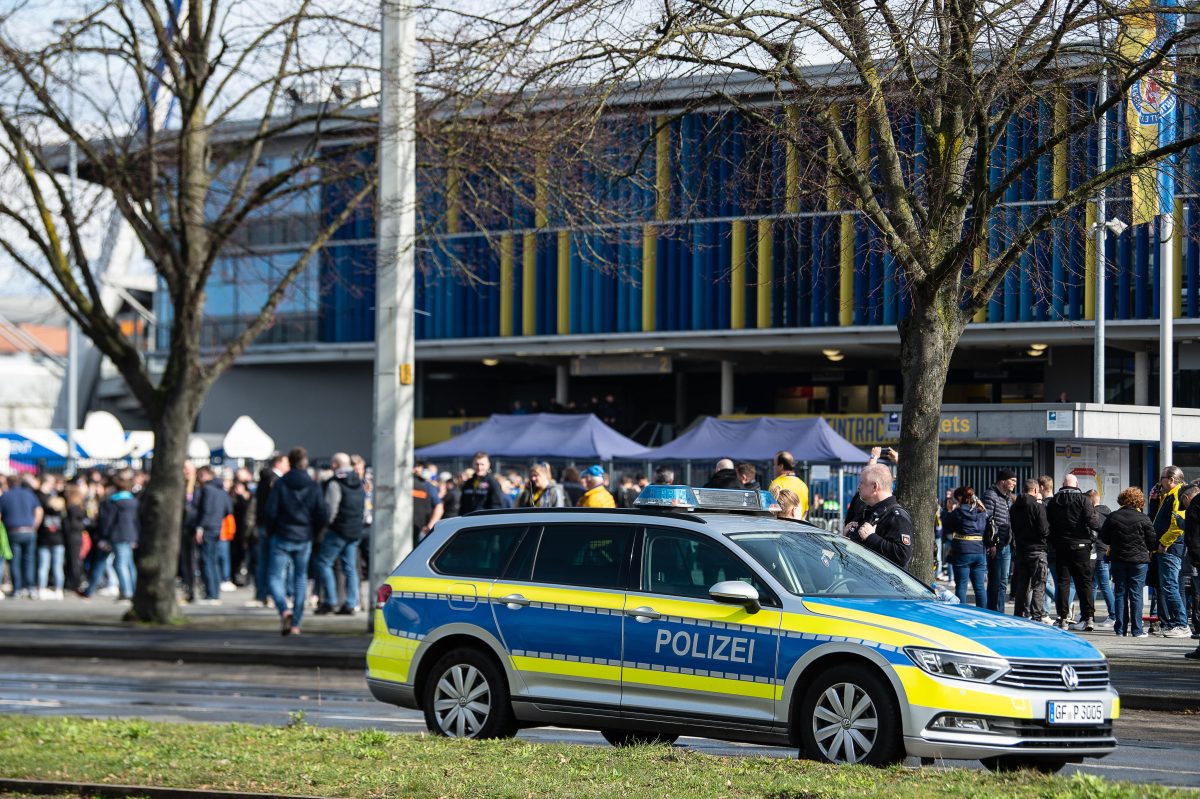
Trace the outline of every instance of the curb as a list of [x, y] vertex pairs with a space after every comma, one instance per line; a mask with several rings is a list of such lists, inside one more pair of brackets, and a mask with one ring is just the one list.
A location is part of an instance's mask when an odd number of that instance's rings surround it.
[[1141, 691], [1123, 691], [1117, 687], [1120, 698], [1120, 706], [1122, 710], [1138, 710], [1164, 712], [1200, 710], [1200, 693], [1194, 694], [1184, 694], [1172, 693], [1166, 694]]
[[120, 660], [147, 660], [203, 664], [262, 665], [285, 667], [310, 668], [314, 667], [353, 670], [366, 669], [366, 651], [356, 652], [317, 652], [285, 649], [251, 650], [228, 647], [196, 649], [186, 648], [131, 648], [127, 646], [99, 644], [85, 646], [66, 646], [28, 641], [14, 642], [10, 641], [0, 642], [0, 655], [39, 657], [53, 657], [83, 659], [92, 658]]
[[128, 797], [145, 797], [149, 799], [330, 799], [326, 797], [309, 797], [305, 796], [239, 792], [209, 789], [196, 789], [69, 782], [0, 778], [0, 791], [23, 795], [102, 797], [106, 799], [124, 799]]

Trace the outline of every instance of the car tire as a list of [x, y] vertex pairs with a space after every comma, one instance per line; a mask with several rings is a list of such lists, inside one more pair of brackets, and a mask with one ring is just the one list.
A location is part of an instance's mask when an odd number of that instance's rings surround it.
[[802, 756], [830, 763], [860, 763], [877, 766], [891, 765], [903, 759], [899, 713], [890, 686], [873, 670], [860, 664], [848, 664], [827, 670], [816, 677], [807, 690], [792, 721], [793, 729], [798, 730]]
[[678, 739], [678, 735], [663, 733], [648, 732], [614, 729], [602, 729], [600, 732], [608, 743], [615, 747], [625, 747], [645, 745], [671, 745]]
[[1023, 770], [1030, 770], [1045, 774], [1059, 773], [1071, 760], [1050, 756], [1011, 755], [982, 758], [981, 763], [990, 771], [999, 773]]
[[423, 689], [422, 704], [427, 727], [433, 735], [479, 739], [512, 737], [517, 729], [506, 678], [503, 671], [490, 656], [475, 648], [464, 647], [452, 650], [438, 659], [430, 670]]

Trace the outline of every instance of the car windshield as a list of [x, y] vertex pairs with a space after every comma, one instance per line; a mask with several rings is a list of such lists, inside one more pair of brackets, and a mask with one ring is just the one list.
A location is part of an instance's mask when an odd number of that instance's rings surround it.
[[798, 529], [794, 531], [776, 530], [732, 534], [730, 538], [763, 566], [791, 593], [803, 596], [851, 597], [934, 600], [932, 591], [906, 572], [876, 553], [839, 536], [822, 535]]

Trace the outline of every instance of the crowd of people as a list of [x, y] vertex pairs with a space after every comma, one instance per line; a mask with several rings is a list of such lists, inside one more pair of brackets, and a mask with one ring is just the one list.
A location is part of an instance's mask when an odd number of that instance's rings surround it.
[[[1019, 482], [1012, 470], [999, 469], [995, 482], [980, 494], [970, 485], [948, 491], [938, 517], [936, 550], [939, 576], [952, 582], [958, 601], [1004, 613], [1011, 594], [1015, 615], [1079, 631], [1111, 628], [1118, 636], [1187, 638], [1200, 626], [1200, 509], [1199, 480], [1187, 484], [1179, 467], [1168, 466], [1147, 496], [1136, 486], [1119, 494], [1115, 511], [1100, 503], [1097, 490], [1081, 491], [1076, 476], [1068, 473], [1057, 490], [1049, 476]], [[303, 448], [273, 456], [257, 476], [246, 470], [184, 465], [185, 494], [178, 575], [181, 600], [219, 604], [222, 592], [253, 585], [253, 604], [277, 609], [282, 634], [298, 634], [306, 604], [318, 615], [358, 613], [368, 553], [360, 545], [369, 534], [373, 516], [371, 475], [362, 456], [335, 453], [325, 469], [313, 469]], [[69, 479], [56, 475], [0, 477], [0, 578], [7, 564], [8, 584], [0, 579], [0, 596], [60, 601], [67, 592], [129, 600], [135, 591], [139, 526], [138, 501], [149, 475], [126, 468], [107, 473], [94, 468]], [[414, 471], [412, 544], [421, 541], [440, 519], [497, 508], [629, 508], [648, 484], [676, 484], [671, 468], [612, 476], [600, 465], [555, 469], [543, 462], [497, 474], [487, 453], [478, 452], [467, 469], [453, 475], [430, 463], [418, 463]], [[911, 562], [914, 533], [911, 517], [892, 494], [894, 450], [875, 448], [859, 476], [859, 489], [846, 509], [840, 530], [903, 568]], [[765, 486], [778, 499], [780, 519], [805, 520], [810, 513], [810, 495], [790, 452], [774, 455], [772, 480]], [[763, 489], [755, 464], [721, 458], [704, 488]], [[1096, 599], [1105, 601], [1106, 618], [1096, 618]], [[827, 512], [828, 503], [813, 495], [811, 506]], [[1155, 623], [1144, 626], [1145, 610]]]
[[139, 534], [135, 494], [144, 486], [148, 476], [126, 469], [107, 475], [99, 471], [83, 473], [69, 480], [61, 476], [14, 475], [0, 478], [0, 577], [7, 566], [8, 576], [4, 582], [12, 596], [45, 600], [62, 600], [67, 592], [76, 592], [87, 599], [98, 593], [128, 600], [132, 595], [136, 579], [134, 556]]
[[[1167, 466], [1147, 496], [1140, 487], [1129, 486], [1118, 494], [1115, 510], [1101, 503], [1098, 490], [1081, 491], [1076, 474], [1067, 474], [1057, 489], [1051, 476], [1025, 480], [1018, 494], [1016, 474], [1000, 469], [996, 483], [979, 496], [971, 485], [948, 491], [941, 510], [941, 537], [938, 550], [944, 577], [953, 581], [958, 598], [1003, 613], [1011, 581], [1015, 615], [1073, 630], [1112, 629], [1116, 635], [1144, 638], [1154, 634], [1169, 638], [1196, 638], [1200, 625], [1200, 582], [1195, 575], [1200, 566], [1200, 502], [1192, 513], [1186, 512], [1200, 494], [1200, 480], [1186, 483], [1181, 468]], [[1096, 601], [1103, 598], [1107, 617], [1097, 618]], [[1146, 610], [1155, 623], [1148, 629], [1143, 625]], [[1148, 592], [1151, 606], [1143, 605]]]

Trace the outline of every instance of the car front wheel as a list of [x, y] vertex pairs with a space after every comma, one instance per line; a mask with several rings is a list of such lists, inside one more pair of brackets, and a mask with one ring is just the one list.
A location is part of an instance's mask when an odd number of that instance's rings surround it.
[[864, 665], [851, 664], [826, 671], [817, 677], [804, 696], [793, 724], [799, 729], [802, 752], [808, 757], [833, 763], [862, 763], [872, 765], [886, 765], [900, 761], [903, 755], [900, 740], [900, 723], [890, 689], [879, 675]]
[[476, 649], [460, 648], [448, 652], [432, 666], [424, 688], [422, 705], [428, 729], [434, 734], [448, 737], [481, 739], [511, 737], [516, 730], [507, 684], [503, 673], [491, 658]]

